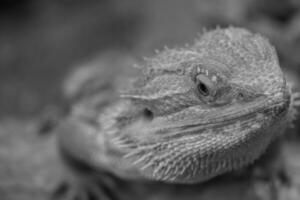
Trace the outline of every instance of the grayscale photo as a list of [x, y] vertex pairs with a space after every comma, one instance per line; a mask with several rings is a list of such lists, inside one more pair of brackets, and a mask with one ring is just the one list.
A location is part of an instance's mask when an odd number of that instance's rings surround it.
[[0, 200], [300, 200], [300, 0], [294, 0], [85, 0], [1, 0], [0, 8]]

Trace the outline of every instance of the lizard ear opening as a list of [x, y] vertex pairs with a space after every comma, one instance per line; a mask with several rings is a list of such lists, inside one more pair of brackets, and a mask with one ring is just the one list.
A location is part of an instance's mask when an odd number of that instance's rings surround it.
[[143, 110], [143, 115], [146, 119], [151, 121], [154, 117], [154, 115], [152, 111], [150, 109], [146, 108]]

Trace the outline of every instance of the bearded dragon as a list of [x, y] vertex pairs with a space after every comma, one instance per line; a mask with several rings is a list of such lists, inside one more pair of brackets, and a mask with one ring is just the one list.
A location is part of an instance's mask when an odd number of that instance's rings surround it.
[[93, 170], [93, 178], [107, 172], [124, 180], [134, 180], [157, 181], [169, 184], [190, 184], [201, 183], [228, 172], [240, 169], [252, 163], [261, 156], [275, 139], [280, 137], [295, 117], [295, 99], [280, 67], [275, 49], [265, 37], [252, 33], [242, 28], [231, 27], [206, 32], [196, 39], [193, 45], [182, 48], [167, 49], [148, 59], [140, 66], [142, 73], [130, 86], [127, 90], [123, 90], [118, 98], [104, 106], [99, 94], [86, 95], [74, 106], [70, 116], [58, 127], [58, 146], [63, 159], [71, 169], [77, 168], [76, 176], [84, 177], [87, 168]]

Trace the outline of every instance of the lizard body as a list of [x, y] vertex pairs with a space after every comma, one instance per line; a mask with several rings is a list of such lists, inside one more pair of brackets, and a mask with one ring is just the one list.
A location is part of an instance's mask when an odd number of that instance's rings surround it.
[[218, 29], [204, 33], [192, 46], [178, 49], [166, 49], [148, 60], [141, 66], [142, 75], [136, 79], [129, 89], [122, 92], [119, 99], [100, 109], [92, 103], [100, 101], [97, 96], [78, 104], [74, 108], [72, 113], [68, 118], [59, 128], [58, 143], [63, 157], [70, 156], [97, 169], [109, 172], [124, 179], [153, 180], [171, 183], [199, 183], [210, 179], [218, 175], [247, 166], [261, 156], [274, 139], [280, 136], [291, 122], [295, 111], [292, 101], [292, 94], [280, 68], [275, 50], [265, 38], [258, 34], [254, 34], [242, 28]]

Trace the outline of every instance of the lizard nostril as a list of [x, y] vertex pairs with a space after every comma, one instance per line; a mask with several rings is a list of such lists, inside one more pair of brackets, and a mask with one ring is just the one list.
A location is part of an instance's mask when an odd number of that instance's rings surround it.
[[154, 118], [153, 112], [147, 108], [146, 107], [143, 111], [143, 115], [144, 115], [146, 119], [151, 120]]

